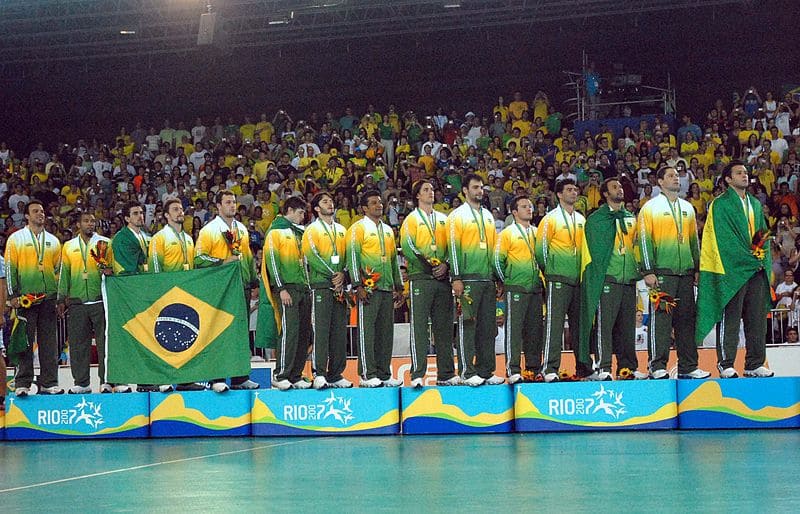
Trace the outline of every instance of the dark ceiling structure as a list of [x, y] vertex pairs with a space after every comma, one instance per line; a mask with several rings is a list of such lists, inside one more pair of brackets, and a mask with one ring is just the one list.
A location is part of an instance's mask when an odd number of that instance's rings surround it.
[[[191, 55], [213, 48], [223, 53], [245, 48], [272, 47], [297, 43], [354, 40], [380, 36], [408, 34], [436, 34], [480, 28], [529, 26], [561, 20], [584, 20], [584, 24], [600, 17], [638, 16], [650, 13], [749, 3], [749, 0], [518, 0], [294, 0], [5, 0], [0, 3], [0, 61], [4, 71], [39, 68], [59, 63], [121, 62], [127, 59], [165, 55]], [[198, 34], [203, 13], [215, 13], [215, 29], [206, 34], [212, 45], [198, 46]]]

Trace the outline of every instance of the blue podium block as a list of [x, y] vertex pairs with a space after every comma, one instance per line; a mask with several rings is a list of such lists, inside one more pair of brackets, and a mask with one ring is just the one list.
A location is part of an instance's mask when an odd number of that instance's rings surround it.
[[400, 428], [399, 390], [395, 388], [352, 389], [298, 390], [281, 391], [275, 390], [253, 392], [252, 417], [252, 436], [319, 435], [364, 435], [397, 434]]
[[686, 380], [679, 380], [677, 390], [680, 429], [727, 429], [750, 428], [789, 428], [800, 427], [800, 378], [783, 377], [763, 379], [723, 379], [698, 381]]
[[260, 385], [259, 389], [270, 389], [272, 384], [271, 385], [272, 368], [266, 367], [260, 367], [258, 368], [253, 368], [249, 376], [251, 381], [252, 380]]
[[19, 399], [12, 395], [7, 398], [6, 427], [6, 440], [121, 438], [140, 438], [149, 436], [149, 403], [147, 394], [132, 393], [128, 394], [37, 395]]
[[469, 433], [500, 433], [513, 431], [514, 423], [513, 394], [511, 386], [502, 386], [464, 387], [427, 387], [416, 389], [406, 387], [402, 389], [402, 428], [404, 434], [446, 434]]
[[520, 432], [555, 431], [628, 430], [641, 429], [677, 429], [676, 385], [674, 380], [655, 380], [648, 381], [586, 382], [539, 384], [523, 384], [515, 386], [515, 402], [516, 430]]
[[231, 436], [250, 436], [251, 391], [230, 391], [223, 393], [218, 393], [207, 391], [163, 393], [150, 393], [150, 432], [152, 437]]

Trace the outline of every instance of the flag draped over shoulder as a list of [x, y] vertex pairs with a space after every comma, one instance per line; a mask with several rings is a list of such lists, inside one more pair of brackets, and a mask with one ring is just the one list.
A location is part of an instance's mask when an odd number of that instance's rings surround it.
[[107, 333], [107, 374], [110, 383], [164, 384], [183, 383], [250, 374], [250, 359], [247, 310], [244, 302], [242, 280], [238, 263], [172, 273], [144, 274], [104, 277], [103, 288]]
[[[259, 290], [259, 301], [256, 332], [254, 346], [260, 348], [276, 348], [278, 339], [282, 330], [280, 313], [280, 309], [276, 307], [278, 301], [272, 293], [270, 287], [266, 268], [262, 267], [262, 278]], [[294, 224], [283, 216], [278, 216], [273, 221], [264, 237], [266, 238], [271, 230], [291, 228], [298, 240], [302, 239], [303, 229]]]
[[[760, 259], [753, 254], [751, 232], [765, 231], [767, 228], [760, 202], [754, 197], [747, 195], [752, 211], [752, 227], [746, 216], [742, 201], [734, 189], [730, 188], [710, 204], [702, 238], [697, 308], [696, 340], [701, 341], [722, 318], [723, 311], [727, 304], [752, 276], [760, 270], [769, 270], [772, 261], [769, 243], [764, 245], [764, 256]], [[765, 295], [764, 302], [768, 311], [770, 304], [769, 297]], [[769, 280], [765, 272], [763, 280]]]
[[580, 362], [589, 362], [589, 342], [592, 327], [605, 280], [606, 274], [614, 248], [617, 226], [627, 234], [626, 224], [622, 223], [618, 225], [617, 221], [624, 221], [625, 216], [632, 216], [623, 208], [614, 212], [605, 203], [588, 217], [585, 226], [585, 236], [583, 240], [581, 264], [581, 303], [579, 327], [579, 343], [578, 354]]

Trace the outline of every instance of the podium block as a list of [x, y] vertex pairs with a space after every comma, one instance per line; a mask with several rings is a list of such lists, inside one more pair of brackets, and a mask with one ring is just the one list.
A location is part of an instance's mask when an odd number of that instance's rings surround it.
[[150, 393], [150, 432], [152, 437], [231, 436], [243, 436], [250, 435], [250, 419], [251, 391], [231, 391], [223, 393], [216, 393], [212, 391], [176, 392], [167, 394], [159, 393]]
[[12, 395], [7, 398], [6, 425], [6, 440], [60, 439], [127, 438], [140, 438], [149, 436], [149, 406], [148, 395], [132, 393], [126, 394], [40, 395], [18, 398]]
[[515, 400], [516, 430], [520, 432], [559, 431], [623, 430], [644, 429], [677, 429], [676, 385], [674, 380], [648, 381], [587, 382], [538, 384], [523, 384], [515, 386]]
[[800, 427], [800, 378], [782, 377], [762, 379], [724, 379], [697, 381], [687, 380], [679, 380], [677, 390], [680, 429], [728, 429], [751, 428], [789, 428]]
[[445, 434], [468, 433], [499, 433], [512, 431], [514, 427], [513, 395], [511, 386], [499, 385], [500, 386], [465, 387], [427, 387], [416, 389], [402, 388], [402, 428], [404, 434]]
[[362, 435], [395, 434], [399, 433], [400, 425], [399, 392], [397, 388], [353, 389], [297, 390], [282, 391], [274, 390], [253, 392], [252, 416], [252, 435], [257, 436], [316, 435]]
[[5, 410], [0, 410], [0, 440], [4, 440], [5, 438]]

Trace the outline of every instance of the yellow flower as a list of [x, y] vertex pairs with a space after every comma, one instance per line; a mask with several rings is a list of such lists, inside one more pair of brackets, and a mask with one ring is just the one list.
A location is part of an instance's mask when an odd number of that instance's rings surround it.
[[25, 308], [30, 308], [32, 305], [32, 300], [27, 296], [21, 296], [19, 302], [20, 307]]
[[373, 288], [375, 285], [375, 283], [373, 279], [371, 278], [367, 278], [364, 282], [364, 286], [369, 289]]
[[430, 260], [430, 264], [435, 267], [435, 266], [439, 266], [441, 263], [440, 259], [439, 259], [436, 257], [432, 257]]

